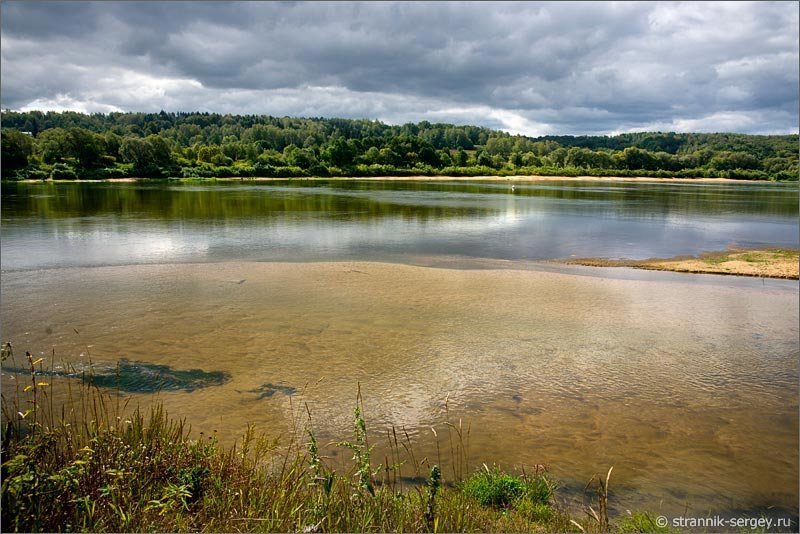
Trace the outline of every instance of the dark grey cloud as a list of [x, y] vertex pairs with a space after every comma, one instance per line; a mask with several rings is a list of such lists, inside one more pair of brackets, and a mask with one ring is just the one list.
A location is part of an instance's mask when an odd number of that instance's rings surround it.
[[485, 3], [65, 2], [9, 1], [2, 3], [2, 107], [14, 109], [147, 110], [203, 110], [219, 112], [378, 118], [393, 123], [424, 120], [480, 124], [523, 133], [604, 133], [646, 129], [763, 132], [796, 132], [798, 128], [798, 12], [796, 2], [720, 3], [527, 3]]

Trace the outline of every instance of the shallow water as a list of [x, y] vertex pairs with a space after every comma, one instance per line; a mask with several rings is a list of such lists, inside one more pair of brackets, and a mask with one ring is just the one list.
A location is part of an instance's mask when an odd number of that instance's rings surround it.
[[[181, 370], [200, 369], [227, 377], [217, 385], [159, 393], [171, 414], [185, 416], [195, 429], [215, 430], [229, 444], [252, 422], [270, 433], [286, 432], [306, 401], [321, 441], [348, 438], [356, 392], [361, 385], [369, 427], [375, 432], [376, 458], [384, 458], [379, 438], [391, 423], [408, 429], [420, 457], [437, 458], [431, 426], [437, 427], [441, 446], [447, 448], [445, 418], [470, 424], [470, 464], [498, 462], [506, 466], [544, 464], [565, 484], [565, 494], [578, 493], [591, 475], [613, 466], [612, 503], [619, 508], [646, 508], [664, 513], [758, 511], [771, 507], [798, 515], [798, 287], [796, 282], [582, 267], [553, 267], [492, 254], [509, 244], [489, 245], [470, 256], [468, 242], [437, 254], [425, 240], [468, 235], [475, 241], [493, 240], [486, 217], [501, 202], [517, 202], [505, 192], [458, 192], [459, 202], [475, 204], [473, 215], [451, 213], [447, 195], [430, 184], [405, 184], [415, 192], [408, 217], [389, 215], [416, 253], [428, 263], [476, 268], [454, 269], [359, 261], [296, 263], [223, 261], [227, 223], [247, 254], [265, 261], [276, 236], [309, 234], [313, 218], [333, 243], [340, 243], [333, 209], [290, 212], [299, 219], [294, 234], [281, 225], [290, 214], [284, 209], [274, 222], [262, 207], [228, 219], [203, 204], [218, 197], [203, 192], [188, 204], [183, 189], [172, 202], [155, 209], [144, 192], [126, 215], [111, 215], [94, 206], [31, 214], [38, 201], [3, 198], [2, 335], [17, 347], [80, 366], [90, 360], [111, 365], [121, 358]], [[657, 218], [664, 229], [653, 240], [681, 255], [682, 232], [691, 227], [702, 244], [750, 239], [763, 226], [780, 230], [769, 244], [796, 244], [797, 190], [753, 189], [770, 201], [744, 203], [739, 191], [722, 194], [718, 202], [685, 203], [680, 186], [669, 200], [644, 199], [633, 203], [673, 206]], [[609, 200], [580, 184], [572, 192], [581, 208], [549, 205], [552, 196], [523, 199], [548, 208], [525, 210], [517, 238], [540, 248], [533, 213], [551, 230], [567, 211], [601, 227], [604, 213], [640, 237], [633, 250], [646, 249], [646, 208], [629, 208], [624, 200]], [[162, 256], [135, 254], [125, 247], [152, 229], [179, 240], [192, 240], [170, 229], [207, 225], [210, 247], [194, 257], [181, 247], [164, 247]], [[358, 228], [358, 243], [384, 243], [386, 219], [346, 213], [343, 217]], [[70, 225], [94, 227], [99, 219], [115, 219], [114, 231], [66, 231]], [[248, 186], [221, 187], [232, 214], [236, 213], [233, 191], [252, 199]], [[559, 235], [571, 243], [587, 243], [577, 227], [565, 226]], [[703, 230], [717, 219], [731, 234]], [[419, 225], [431, 223], [438, 231], [418, 234]], [[3, 388], [13, 386], [13, 375], [3, 374]], [[441, 214], [421, 217], [432, 203]], [[297, 261], [310, 251], [296, 243]], [[385, 186], [397, 205], [397, 185]], [[604, 243], [622, 242], [612, 230]], [[133, 400], [149, 401], [153, 395], [137, 393]], [[77, 251], [95, 249], [97, 254], [84, 257]], [[141, 265], [91, 266], [127, 262]], [[186, 205], [203, 205], [196, 214]], [[578, 246], [576, 255], [593, 255]], [[665, 220], [684, 221], [672, 228]], [[732, 206], [750, 206], [728, 214]]]

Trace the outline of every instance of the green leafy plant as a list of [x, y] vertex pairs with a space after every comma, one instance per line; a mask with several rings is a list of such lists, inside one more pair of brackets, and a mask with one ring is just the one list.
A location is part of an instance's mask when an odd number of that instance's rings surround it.
[[506, 473], [496, 467], [490, 468], [484, 464], [483, 470], [474, 474], [463, 483], [463, 492], [484, 506], [501, 507], [506, 508], [510, 507], [525, 506], [530, 509], [534, 504], [548, 505], [553, 493], [553, 487], [544, 474], [538, 474], [532, 478], [524, 478]]
[[354, 410], [354, 441], [339, 441], [338, 446], [344, 447], [353, 451], [353, 459], [356, 470], [356, 475], [360, 489], [368, 492], [369, 494], [374, 495], [375, 491], [372, 479], [373, 475], [370, 462], [370, 454], [372, 449], [367, 442], [366, 424], [362, 414], [361, 408], [358, 404]]

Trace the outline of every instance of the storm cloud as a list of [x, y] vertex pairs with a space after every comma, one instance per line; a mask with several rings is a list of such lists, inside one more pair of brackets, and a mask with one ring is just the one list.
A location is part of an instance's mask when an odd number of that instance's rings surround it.
[[102, 111], [200, 111], [379, 119], [392, 124], [423, 120], [482, 125], [528, 135], [613, 133], [638, 130], [785, 133], [798, 132], [798, 3], [417, 3], [27, 2], [7, 1], [2, 4], [1, 106], [5, 109]]

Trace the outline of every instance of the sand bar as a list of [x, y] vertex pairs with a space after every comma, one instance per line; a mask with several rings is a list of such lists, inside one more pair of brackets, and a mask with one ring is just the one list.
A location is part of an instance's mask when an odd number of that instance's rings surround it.
[[583, 258], [566, 260], [562, 262], [567, 264], [602, 267], [628, 267], [641, 269], [704, 274], [717, 274], [792, 279], [798, 279], [800, 275], [800, 249], [767, 249], [757, 250], [731, 249], [723, 252], [710, 252], [696, 256], [683, 256], [665, 259], [654, 258], [643, 260], [622, 260], [599, 258]]

